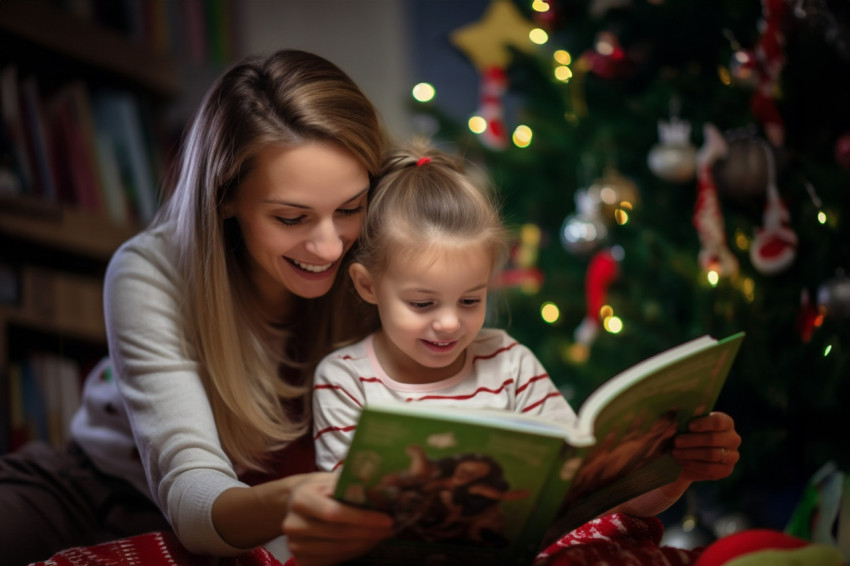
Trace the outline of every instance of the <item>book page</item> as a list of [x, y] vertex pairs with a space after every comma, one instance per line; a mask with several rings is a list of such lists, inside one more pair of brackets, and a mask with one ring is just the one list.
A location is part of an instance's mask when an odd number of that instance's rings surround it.
[[[653, 464], [670, 451], [674, 435], [687, 429], [687, 423], [695, 417], [705, 415], [713, 408], [744, 335], [739, 334], [722, 341], [698, 339], [639, 365], [636, 371], [629, 370], [621, 383], [628, 383], [628, 387], [610, 387], [607, 393], [617, 392], [607, 399], [598, 394], [593, 403], [582, 407], [579, 418], [592, 418], [597, 443], [585, 451], [583, 462], [570, 486], [564, 503], [565, 507], [575, 506], [587, 498], [600, 496], [600, 490]], [[624, 492], [622, 502], [676, 479], [678, 470], [665, 465], [663, 478], [653, 483], [627, 483], [634, 488], [631, 493]]]

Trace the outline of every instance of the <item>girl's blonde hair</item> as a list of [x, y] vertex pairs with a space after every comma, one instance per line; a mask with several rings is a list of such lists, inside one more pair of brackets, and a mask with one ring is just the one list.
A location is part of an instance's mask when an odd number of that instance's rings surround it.
[[360, 245], [354, 258], [374, 276], [379, 276], [386, 271], [389, 261], [399, 254], [420, 253], [430, 246], [481, 244], [491, 256], [494, 274], [506, 257], [507, 238], [494, 191], [486, 175], [463, 158], [436, 149], [413, 146], [392, 150], [384, 159], [379, 181], [372, 196], [361, 233]]
[[263, 469], [264, 454], [303, 435], [309, 428], [309, 382], [314, 364], [342, 340], [362, 336], [364, 319], [348, 305], [353, 294], [348, 288], [348, 277], [341, 275], [328, 295], [311, 300], [296, 298], [296, 310], [288, 328], [275, 328], [265, 322], [251, 290], [243, 241], [235, 219], [224, 220], [223, 205], [233, 200], [242, 180], [249, 173], [260, 150], [270, 146], [291, 147], [315, 141], [336, 143], [350, 152], [374, 178], [379, 169], [383, 138], [376, 110], [348, 75], [332, 63], [316, 55], [296, 50], [282, 50], [263, 58], [249, 58], [233, 66], [215, 82], [203, 100], [184, 140], [172, 193], [153, 222], [173, 226], [173, 241], [178, 251], [178, 267], [184, 279], [186, 298], [183, 310], [187, 328], [186, 339], [197, 352], [202, 379], [210, 399], [222, 445], [233, 461], [243, 468]]

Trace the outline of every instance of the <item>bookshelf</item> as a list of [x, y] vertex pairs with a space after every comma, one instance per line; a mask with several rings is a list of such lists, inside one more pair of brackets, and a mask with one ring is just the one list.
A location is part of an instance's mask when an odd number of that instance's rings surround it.
[[[103, 181], [103, 161], [96, 160], [97, 151], [120, 146], [92, 121], [88, 133], [81, 131], [78, 144], [59, 136], [59, 109], [59, 94], [70, 91], [86, 97], [73, 99], [90, 105], [93, 117], [103, 94], [116, 93], [138, 109], [139, 138], [150, 153], [142, 161], [149, 179], [159, 180], [168, 137], [157, 129], [169, 104], [181, 93], [177, 61], [167, 46], [157, 45], [124, 26], [101, 20], [98, 15], [74, 13], [71, 9], [87, 3], [56, 0], [0, 0], [0, 72], [6, 71], [7, 89], [0, 91], [4, 105], [21, 99], [10, 95], [9, 85], [29, 82], [37, 88], [37, 107], [43, 114], [45, 138], [51, 151], [44, 160], [56, 178], [56, 194], [40, 191], [40, 172], [32, 159], [16, 158], [33, 150], [33, 144], [14, 145], [20, 139], [31, 140], [33, 123], [21, 118], [16, 130], [8, 124], [17, 115], [13, 112], [3, 112], [3, 144], [0, 165], [13, 179], [5, 188], [0, 184], [0, 399], [0, 453], [11, 451], [29, 438], [38, 437], [38, 427], [28, 420], [33, 415], [21, 415], [20, 391], [34, 389], [21, 386], [29, 371], [46, 371], [44, 360], [50, 359], [64, 380], [76, 380], [70, 390], [63, 381], [63, 396], [81, 388], [80, 377], [107, 352], [102, 306], [102, 282], [108, 260], [116, 249], [150, 219], [140, 217], [132, 202], [135, 193], [122, 162], [112, 155], [113, 182], [127, 201], [127, 216], [118, 216], [81, 200], [79, 191], [96, 191], [92, 186], [83, 186], [83, 179], [89, 179], [89, 185]], [[116, 1], [90, 4], [108, 6], [166, 6], [163, 2]], [[43, 390], [54, 377], [37, 376], [43, 397], [51, 397]], [[82, 161], [91, 166], [88, 178], [76, 173]], [[78, 150], [83, 143], [90, 144], [89, 158]], [[44, 439], [56, 443], [65, 439], [53, 436]], [[101, 197], [108, 189], [97, 188]]]

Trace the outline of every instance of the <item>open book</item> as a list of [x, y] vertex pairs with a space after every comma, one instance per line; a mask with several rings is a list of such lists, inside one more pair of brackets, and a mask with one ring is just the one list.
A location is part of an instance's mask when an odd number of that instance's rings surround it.
[[721, 341], [705, 336], [658, 354], [616, 375], [591, 394], [578, 411], [578, 428], [533, 417], [499, 411], [371, 405], [365, 406], [338, 481], [335, 497], [346, 502], [381, 510], [394, 516], [398, 535], [368, 555], [365, 564], [419, 563], [433, 565], [530, 565], [537, 551], [573, 529], [624, 502], [677, 479], [681, 469], [670, 454], [674, 434], [685, 430], [689, 420], [712, 411], [744, 336], [740, 332]]

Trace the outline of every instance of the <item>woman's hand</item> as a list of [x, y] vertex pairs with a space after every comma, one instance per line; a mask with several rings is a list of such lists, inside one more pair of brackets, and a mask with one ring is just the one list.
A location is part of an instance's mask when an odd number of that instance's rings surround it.
[[721, 412], [713, 412], [706, 416], [695, 419], [689, 423], [689, 431], [676, 436], [674, 440], [674, 448], [672, 455], [683, 468], [679, 480], [694, 481], [715, 480], [724, 478], [730, 475], [740, 458], [739, 449], [742, 437], [736, 432], [733, 417]]
[[290, 549], [298, 566], [320, 566], [336, 564], [362, 555], [383, 540], [393, 535], [393, 520], [385, 514], [356, 508], [339, 502], [331, 497], [337, 478], [334, 473], [315, 473], [304, 476], [303, 480], [293, 487], [289, 497], [289, 508], [282, 527]]

